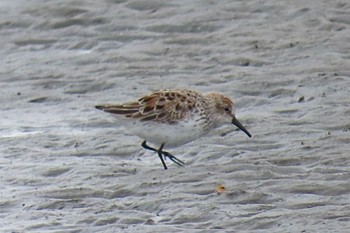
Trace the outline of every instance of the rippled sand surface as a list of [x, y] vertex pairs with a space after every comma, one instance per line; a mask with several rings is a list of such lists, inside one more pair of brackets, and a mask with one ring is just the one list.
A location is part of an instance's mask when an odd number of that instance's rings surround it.
[[[2, 0], [0, 4], [0, 86], [1, 90], [0, 107], [0, 232], [7, 232], [234, 232], [348, 232], [350, 224], [350, 2], [337, 0], [285, 1], [281, 0], [207, 1], [75, 0], [71, 1], [17, 0]], [[237, 116], [254, 137], [249, 138], [234, 127], [226, 126], [194, 142], [169, 151], [185, 162], [187, 166], [179, 167], [167, 161], [169, 169], [164, 171], [157, 155], [140, 147], [141, 139], [129, 134], [114, 118], [95, 109], [94, 105], [104, 103], [117, 103], [133, 100], [148, 92], [163, 88], [192, 88], [203, 92], [218, 91], [232, 97], [237, 103]], [[215, 193], [217, 185], [223, 185], [227, 191], [220, 194]]]

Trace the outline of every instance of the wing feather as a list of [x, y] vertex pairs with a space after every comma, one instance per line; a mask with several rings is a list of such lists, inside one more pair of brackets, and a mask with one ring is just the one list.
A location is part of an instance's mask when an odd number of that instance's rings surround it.
[[139, 119], [141, 121], [147, 121], [166, 122], [174, 124], [179, 120], [185, 117], [193, 111], [196, 100], [196, 92], [191, 92], [189, 96], [188, 93], [184, 93], [179, 90], [164, 90], [151, 93], [141, 98], [136, 101], [122, 104], [108, 105], [100, 105], [96, 106], [97, 109], [113, 114], [118, 115], [122, 115], [127, 118]]

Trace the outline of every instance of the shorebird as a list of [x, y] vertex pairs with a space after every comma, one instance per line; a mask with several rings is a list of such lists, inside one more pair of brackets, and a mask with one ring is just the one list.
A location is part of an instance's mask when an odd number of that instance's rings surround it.
[[[194, 90], [184, 89], [179, 89], [171, 90], [167, 89], [153, 92], [138, 99], [138, 100], [121, 104], [112, 104], [100, 105], [94, 106], [98, 109], [112, 114], [117, 117], [130, 132], [145, 140], [141, 144], [145, 149], [157, 152], [164, 168], [167, 169], [164, 158], [168, 158], [181, 167], [185, 163], [168, 152], [163, 150], [165, 146], [168, 147], [176, 147], [185, 144], [205, 135], [213, 129], [225, 124], [232, 124], [236, 126], [251, 138], [251, 134], [248, 131], [236, 118], [234, 104], [231, 99], [220, 93], [213, 93], [203, 94]], [[148, 146], [147, 141], [160, 147], [158, 149]]]

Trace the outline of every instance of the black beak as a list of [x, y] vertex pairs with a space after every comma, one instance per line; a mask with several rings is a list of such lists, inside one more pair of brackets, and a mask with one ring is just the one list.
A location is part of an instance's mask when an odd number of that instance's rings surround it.
[[251, 135], [245, 127], [234, 117], [232, 120], [232, 123], [245, 133], [250, 137], [251, 137]]

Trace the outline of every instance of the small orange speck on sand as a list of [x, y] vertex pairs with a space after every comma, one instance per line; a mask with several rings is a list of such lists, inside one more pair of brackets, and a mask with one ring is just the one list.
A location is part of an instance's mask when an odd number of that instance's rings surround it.
[[216, 192], [219, 194], [224, 193], [226, 190], [225, 186], [221, 184], [216, 187]]

